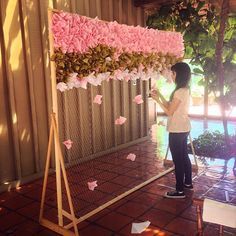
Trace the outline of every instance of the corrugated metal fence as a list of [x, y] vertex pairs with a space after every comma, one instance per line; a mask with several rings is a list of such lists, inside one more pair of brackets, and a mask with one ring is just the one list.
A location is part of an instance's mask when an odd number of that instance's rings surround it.
[[[92, 17], [98, 16], [100, 19], [110, 21], [115, 20], [120, 23], [143, 26], [145, 20], [143, 9], [132, 6], [132, 0], [42, 0], [0, 0], [0, 7], [0, 86], [0, 190], [3, 189], [4, 183], [19, 180], [25, 182], [42, 175], [44, 167], [47, 147], [49, 127], [49, 120], [51, 108], [50, 73], [49, 65], [47, 17], [47, 11], [49, 7]], [[75, 158], [85, 158], [105, 150], [109, 150], [137, 139], [147, 136], [147, 98], [145, 103], [138, 107], [131, 101], [134, 96], [141, 93], [145, 95], [148, 88], [147, 82], [138, 82], [136, 86], [129, 82], [112, 81], [103, 83], [101, 87], [90, 87], [86, 90], [81, 89], [70, 91], [64, 94], [58, 94], [61, 139], [74, 138], [78, 144], [72, 154], [66, 153], [66, 161], [70, 162]], [[114, 119], [123, 114], [129, 121], [126, 125], [119, 129], [114, 126]], [[102, 93], [104, 97], [103, 104], [99, 108], [92, 103], [93, 96]]]

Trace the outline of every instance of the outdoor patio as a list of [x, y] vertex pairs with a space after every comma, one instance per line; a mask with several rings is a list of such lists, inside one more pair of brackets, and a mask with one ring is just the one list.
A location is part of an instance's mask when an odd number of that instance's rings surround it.
[[[199, 161], [200, 168], [198, 172], [194, 172], [194, 191], [188, 190], [186, 199], [175, 200], [163, 198], [163, 193], [174, 188], [175, 180], [173, 172], [153, 182], [121, 200], [83, 222], [78, 225], [79, 234], [83, 236], [130, 235], [136, 235], [131, 233], [131, 226], [133, 222], [140, 222], [149, 220], [151, 224], [148, 228], [142, 235], [185, 235], [187, 236], [196, 234], [196, 210], [192, 203], [192, 198], [209, 198], [226, 202], [226, 191], [229, 197], [228, 201], [232, 204], [236, 204], [236, 174], [233, 170], [234, 164], [233, 158], [226, 162], [223, 160], [210, 160], [206, 158], [204, 162]], [[162, 165], [163, 155], [166, 149], [166, 134], [162, 132], [165, 127], [154, 125], [150, 132], [151, 136], [151, 140], [130, 147], [119, 152], [104, 156], [96, 160], [96, 169], [100, 169], [99, 176], [105, 176], [108, 178], [103, 178], [103, 184], [90, 193], [97, 195], [96, 203], [100, 205], [99, 198], [103, 195], [115, 195], [121, 190], [135, 186], [136, 182], [133, 176], [135, 172], [148, 175], [150, 169], [144, 168], [141, 173], [138, 163], [138, 155], [135, 167], [132, 167], [132, 171], [127, 171], [120, 173], [124, 166], [117, 167], [113, 161], [115, 156], [121, 160], [125, 153], [134, 152], [138, 151], [140, 155], [148, 161], [151, 158], [156, 160], [161, 171], [167, 168]], [[16, 190], [13, 189], [0, 195], [0, 235], [58, 235], [38, 224], [39, 210], [42, 186], [42, 179], [23, 186]], [[55, 222], [57, 221], [56, 204], [55, 179], [53, 174], [49, 179], [46, 201], [45, 217]], [[204, 224], [204, 235], [212, 236], [217, 234], [218, 226], [211, 224]], [[194, 125], [193, 132], [203, 132], [202, 120], [193, 120]], [[92, 203], [89, 198], [83, 200], [82, 208], [86, 211]], [[235, 235], [236, 231], [226, 227], [224, 235]], [[109, 170], [102, 170], [100, 167], [108, 164], [109, 161]], [[213, 120], [213, 124], [217, 124], [220, 128], [221, 123]], [[157, 137], [161, 134], [164, 135], [162, 141]], [[116, 175], [120, 172], [119, 179]], [[108, 171], [110, 175], [104, 174]], [[236, 127], [233, 122], [232, 127]], [[211, 127], [211, 121], [208, 126]], [[143, 162], [144, 165], [148, 164]]]

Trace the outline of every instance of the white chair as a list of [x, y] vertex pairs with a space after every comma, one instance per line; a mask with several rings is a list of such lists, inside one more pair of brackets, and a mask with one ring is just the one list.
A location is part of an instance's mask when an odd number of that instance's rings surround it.
[[196, 207], [197, 213], [197, 235], [199, 236], [203, 236], [203, 221], [211, 223], [218, 224], [219, 226], [219, 236], [223, 236], [224, 230], [223, 226], [231, 227], [232, 228], [236, 228], [236, 206], [209, 199], [201, 200], [203, 199], [193, 199], [193, 203]]

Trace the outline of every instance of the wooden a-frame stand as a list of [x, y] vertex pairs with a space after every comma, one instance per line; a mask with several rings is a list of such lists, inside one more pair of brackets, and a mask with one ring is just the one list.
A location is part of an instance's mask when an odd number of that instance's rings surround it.
[[[44, 178], [42, 193], [41, 203], [40, 208], [39, 223], [53, 231], [65, 236], [79, 236], [77, 224], [83, 221], [118, 201], [141, 188], [161, 177], [171, 172], [174, 168], [170, 168], [163, 172], [151, 178], [131, 189], [116, 197], [110, 201], [102, 205], [94, 210], [79, 218], [76, 218], [71, 197], [70, 190], [63, 158], [62, 151], [60, 145], [59, 137], [58, 128], [56, 120], [56, 114], [52, 112], [51, 119], [50, 132], [47, 153], [46, 164]], [[48, 179], [50, 165], [51, 155], [51, 149], [54, 138], [55, 153], [56, 171], [56, 183], [57, 195], [58, 225], [52, 222], [43, 217], [45, 201], [47, 181]], [[62, 194], [62, 176], [63, 178], [70, 212], [63, 209]], [[64, 216], [72, 222], [64, 226], [63, 220]], [[74, 231], [68, 230], [73, 227]]]
[[[42, 193], [39, 218], [39, 223], [44, 226], [62, 235], [68, 236], [72, 235], [79, 236], [78, 232], [76, 220], [78, 220], [75, 216], [74, 210], [71, 197], [70, 190], [67, 177], [61, 148], [60, 144], [58, 128], [58, 119], [57, 115], [58, 113], [57, 94], [56, 83], [56, 70], [54, 61], [50, 61], [51, 81], [52, 105], [52, 112], [50, 120], [51, 121], [50, 128], [50, 132], [47, 152], [46, 163]], [[46, 190], [47, 183], [50, 165], [51, 156], [51, 152], [53, 141], [54, 141], [55, 160], [56, 174], [56, 185], [57, 199], [58, 221], [58, 225], [52, 222], [43, 217], [45, 200]], [[48, 19], [49, 49], [50, 59], [54, 52], [54, 42], [52, 32], [51, 30], [52, 26], [52, 16], [53, 12], [59, 12], [58, 10], [48, 9]], [[63, 209], [62, 192], [62, 176], [65, 186], [67, 199], [69, 204], [69, 208], [70, 212], [68, 212]], [[64, 225], [63, 220], [63, 216], [71, 220], [71, 226]], [[74, 228], [74, 233], [68, 229], [72, 227]]]
[[[46, 164], [44, 178], [41, 201], [40, 210], [39, 220], [40, 224], [60, 234], [65, 235], [74, 235], [79, 236], [76, 222], [76, 218], [74, 212], [68, 181], [65, 168], [62, 152], [60, 146], [59, 135], [57, 127], [56, 118], [56, 114], [52, 112], [51, 116], [51, 120], [50, 131], [48, 146]], [[58, 225], [44, 218], [43, 217], [45, 200], [46, 190], [47, 183], [50, 165], [51, 155], [51, 150], [53, 139], [55, 143], [55, 150], [56, 174], [57, 204], [58, 210]], [[68, 200], [70, 212], [68, 212], [63, 209], [62, 194], [62, 188], [61, 173], [63, 178], [65, 186], [67, 199]], [[71, 231], [69, 231], [67, 226], [64, 226], [63, 217], [65, 217], [72, 221], [72, 226], [74, 229], [74, 233]]]
[[[39, 223], [53, 231], [65, 236], [79, 236], [77, 224], [83, 221], [118, 201], [141, 188], [159, 178], [171, 172], [174, 168], [172, 167], [161, 173], [151, 178], [129, 190], [111, 200], [88, 213], [83, 216], [76, 218], [73, 205], [68, 181], [65, 166], [59, 137], [58, 126], [58, 110], [57, 99], [56, 78], [56, 74], [55, 63], [50, 60], [51, 80], [52, 106], [52, 112], [50, 120], [51, 121], [49, 138], [46, 161], [42, 194], [39, 219]], [[51, 154], [53, 142], [54, 142], [55, 161], [56, 173], [56, 182], [57, 202], [58, 222], [57, 224], [45, 218], [44, 217], [44, 210], [46, 191], [48, 177], [50, 168]], [[53, 12], [58, 12], [58, 10], [50, 9], [48, 11], [49, 41], [50, 53], [50, 59], [53, 54], [54, 50], [54, 45], [53, 38], [51, 30], [52, 22], [52, 16]], [[62, 179], [64, 183], [68, 204], [69, 202], [69, 212], [63, 209], [62, 192]], [[64, 223], [64, 217], [72, 221], [66, 225]], [[69, 229], [73, 228], [74, 232]]]
[[[189, 139], [191, 147], [192, 153], [194, 157], [194, 164], [192, 164], [192, 168], [195, 170], [198, 170], [198, 165], [196, 156], [192, 140], [190, 133], [189, 134]], [[164, 165], [171, 166], [169, 165], [173, 165], [173, 161], [171, 160], [167, 160], [169, 149], [169, 144], [168, 144], [165, 157], [164, 160]]]

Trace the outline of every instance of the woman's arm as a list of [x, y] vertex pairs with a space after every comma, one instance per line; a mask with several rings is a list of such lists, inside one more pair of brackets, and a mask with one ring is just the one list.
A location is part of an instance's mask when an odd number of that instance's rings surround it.
[[177, 109], [179, 105], [182, 102], [177, 98], [173, 98], [173, 100], [172, 101], [168, 103], [160, 93], [159, 90], [157, 93], [157, 90], [153, 90], [151, 96], [152, 94], [152, 97], [160, 106], [166, 114], [166, 115], [171, 116], [172, 116]]
[[169, 102], [167, 102], [163, 95], [162, 95], [158, 89], [152, 89], [151, 94], [153, 98], [155, 101], [155, 98], [153, 96], [154, 96], [158, 97], [163, 104], [163, 105], [167, 107], [169, 104]]

